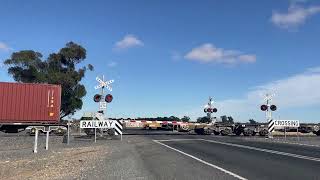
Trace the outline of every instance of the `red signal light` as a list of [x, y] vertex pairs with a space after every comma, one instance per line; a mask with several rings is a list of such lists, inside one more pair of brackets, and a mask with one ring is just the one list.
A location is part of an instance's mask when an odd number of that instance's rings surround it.
[[100, 102], [101, 100], [101, 95], [98, 94], [94, 95], [94, 99], [93, 97], [94, 101], [95, 102]]
[[108, 103], [112, 102], [113, 98], [114, 97], [110, 94], [108, 94], [107, 96], [106, 94], [105, 101]]
[[262, 111], [266, 111], [268, 108], [268, 106], [266, 105], [261, 105], [261, 109]]

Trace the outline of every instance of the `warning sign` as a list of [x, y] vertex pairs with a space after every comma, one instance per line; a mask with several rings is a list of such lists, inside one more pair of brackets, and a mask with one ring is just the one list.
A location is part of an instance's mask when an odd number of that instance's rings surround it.
[[114, 121], [110, 120], [111, 121], [107, 120], [84, 120], [80, 121], [80, 128], [114, 128], [115, 126], [115, 125]]
[[299, 120], [274, 120], [274, 126], [277, 128], [290, 127], [294, 127], [296, 128], [300, 126], [299, 124]]

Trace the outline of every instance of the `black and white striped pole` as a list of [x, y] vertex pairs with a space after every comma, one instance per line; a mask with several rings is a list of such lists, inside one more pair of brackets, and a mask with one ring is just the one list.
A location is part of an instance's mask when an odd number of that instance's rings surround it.
[[271, 104], [273, 96], [275, 95], [273, 94], [266, 94], [264, 101], [266, 101], [266, 104], [261, 105], [260, 110], [261, 108], [261, 110], [266, 112], [266, 117], [268, 125], [268, 136], [269, 138], [273, 138], [272, 133], [274, 131], [275, 123], [274, 125], [274, 120], [272, 118], [272, 111], [276, 111], [277, 110], [277, 106], [272, 104]]

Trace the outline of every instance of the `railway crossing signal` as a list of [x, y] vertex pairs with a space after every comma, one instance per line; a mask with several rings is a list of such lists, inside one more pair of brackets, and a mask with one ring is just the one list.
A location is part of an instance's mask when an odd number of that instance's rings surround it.
[[105, 87], [110, 91], [112, 91], [112, 87], [110, 86], [114, 81], [115, 80], [104, 81], [104, 75], [102, 80], [98, 77], [96, 77], [96, 79], [100, 84], [94, 87], [96, 89], [104, 88]]
[[[211, 115], [212, 113], [216, 113], [217, 112], [217, 108], [213, 107], [213, 104], [214, 100], [213, 102], [212, 97], [209, 97], [209, 101], [207, 105], [205, 105], [204, 110], [205, 114], [206, 112], [208, 117], [211, 121]], [[214, 123], [216, 122], [211, 122]]]
[[276, 111], [277, 110], [277, 106], [275, 105], [271, 105], [270, 107], [271, 111]]
[[275, 94], [266, 94], [266, 97], [264, 99], [266, 102], [266, 104], [261, 105], [260, 110], [261, 108], [261, 110], [266, 112], [266, 118], [268, 123], [268, 127], [269, 137], [272, 138], [272, 134], [271, 133], [273, 132], [274, 128], [274, 120], [272, 118], [272, 111], [276, 111], [277, 110], [277, 106], [272, 104], [270, 104], [274, 95]]
[[94, 101], [95, 102], [100, 102], [102, 98], [103, 97], [99, 94], [94, 95], [94, 99], [93, 97]]
[[266, 105], [261, 105], [260, 109], [263, 111], [266, 111], [268, 108], [268, 106]]
[[[113, 99], [113, 96], [111, 94], [107, 94], [104, 98], [103, 96], [104, 94], [104, 90], [105, 86], [109, 91], [112, 91], [112, 87], [110, 86], [114, 81], [115, 80], [104, 81], [104, 75], [102, 79], [101, 79], [98, 77], [96, 77], [96, 79], [99, 83], [100, 84], [94, 87], [96, 89], [100, 89], [101, 87], [101, 94], [98, 94], [94, 95], [94, 102], [100, 102], [100, 108], [101, 109], [105, 109], [106, 107], [105, 102], [107, 103], [111, 103]], [[103, 106], [103, 108], [101, 108], [101, 107]], [[102, 104], [103, 104], [102, 106], [101, 105]], [[102, 101], [103, 100], [105, 101]]]
[[105, 100], [107, 103], [111, 103], [113, 99], [113, 96], [111, 94], [107, 94], [109, 95], [106, 95]]

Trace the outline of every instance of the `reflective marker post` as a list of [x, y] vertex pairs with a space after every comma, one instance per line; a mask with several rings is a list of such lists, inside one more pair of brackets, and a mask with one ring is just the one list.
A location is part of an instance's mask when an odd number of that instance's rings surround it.
[[68, 121], [68, 126], [67, 137], [68, 135], [67, 141], [67, 145], [69, 145], [69, 142], [70, 138], [69, 140], [70, 136], [70, 121]]
[[95, 130], [95, 138], [94, 142], [96, 143], [96, 128], [94, 128]]
[[284, 127], [284, 132], [285, 140], [286, 142], [286, 127]]
[[49, 134], [50, 130], [49, 129], [46, 133], [46, 145], [45, 149], [48, 150], [49, 140]]
[[32, 152], [37, 153], [37, 149], [38, 135], [38, 130], [39, 129], [35, 128], [35, 138], [34, 147], [34, 151]]

